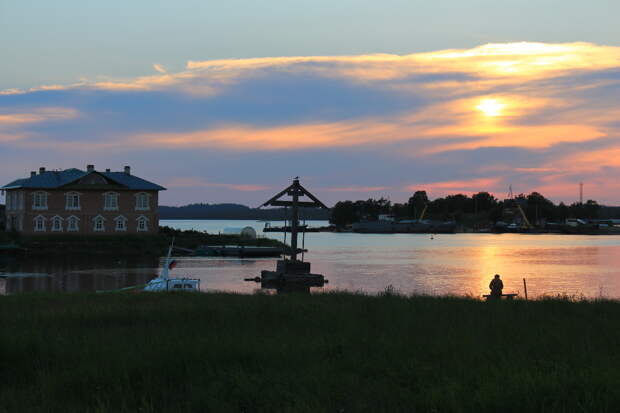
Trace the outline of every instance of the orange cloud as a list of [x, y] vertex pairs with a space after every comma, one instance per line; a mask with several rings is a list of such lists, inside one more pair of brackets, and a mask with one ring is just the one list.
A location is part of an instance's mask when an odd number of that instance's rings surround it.
[[70, 108], [52, 107], [48, 107], [46, 108], [40, 108], [28, 113], [8, 113], [4, 114], [0, 113], [0, 127], [12, 126], [49, 121], [72, 119], [78, 116], [78, 111]]
[[[526, 79], [534, 79], [582, 70], [602, 70], [620, 66], [620, 47], [604, 46], [581, 42], [557, 44], [520, 42], [518, 43], [488, 44], [469, 49], [459, 49], [403, 55], [379, 54], [344, 56], [317, 56], [269, 57], [242, 59], [224, 59], [204, 61], [188, 61], [184, 72], [169, 75], [159, 63], [152, 66], [161, 74], [122, 80], [85, 81], [66, 86], [43, 86], [26, 90], [14, 89], [2, 90], [0, 94], [15, 94], [50, 89], [92, 88], [111, 90], [153, 90], [176, 88], [190, 94], [203, 93], [209, 95], [216, 93], [219, 87], [261, 70], [270, 69], [295, 72], [308, 72], [327, 77], [343, 77], [362, 82], [401, 79], [421, 73], [461, 73], [475, 76], [483, 82], [493, 79], [494, 84], [518, 84]], [[422, 86], [430, 88], [467, 87], [469, 91], [479, 86], [478, 80], [470, 82], [440, 82]], [[205, 88], [185, 87], [184, 82], [196, 78], [208, 80], [213, 83]]]

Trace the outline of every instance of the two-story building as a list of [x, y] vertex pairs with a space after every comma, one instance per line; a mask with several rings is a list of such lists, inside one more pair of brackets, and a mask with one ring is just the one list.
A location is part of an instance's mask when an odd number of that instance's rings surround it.
[[83, 234], [154, 233], [158, 231], [159, 222], [158, 213], [158, 192], [166, 189], [161, 186], [132, 175], [130, 167], [126, 166], [122, 172], [113, 172], [108, 169], [104, 172], [96, 171], [93, 165], [88, 165], [86, 171], [73, 168], [59, 171], [47, 171], [42, 166], [37, 174], [34, 170], [29, 178], [18, 179], [1, 188], [6, 194], [5, 204], [6, 224], [7, 231], [13, 230], [28, 235], [56, 233]]

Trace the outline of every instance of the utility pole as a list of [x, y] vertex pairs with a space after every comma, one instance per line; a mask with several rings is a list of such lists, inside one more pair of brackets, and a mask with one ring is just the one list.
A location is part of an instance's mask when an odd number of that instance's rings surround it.
[[583, 202], [583, 182], [580, 182], [580, 190], [579, 195], [580, 203], [582, 206]]

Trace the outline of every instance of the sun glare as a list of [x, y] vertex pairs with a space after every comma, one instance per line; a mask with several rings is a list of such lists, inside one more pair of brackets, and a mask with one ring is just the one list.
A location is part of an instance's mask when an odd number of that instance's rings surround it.
[[482, 112], [486, 116], [493, 117], [502, 115], [502, 110], [504, 109], [505, 105], [496, 99], [482, 99], [479, 104], [476, 108]]

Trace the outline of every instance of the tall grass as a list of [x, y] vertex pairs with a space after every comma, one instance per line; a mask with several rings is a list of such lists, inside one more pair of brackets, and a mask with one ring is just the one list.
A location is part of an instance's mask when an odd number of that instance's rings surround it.
[[315, 412], [398, 411], [476, 412], [575, 411], [616, 411], [620, 405], [620, 302], [547, 300], [486, 303], [464, 298], [402, 297], [391, 293], [376, 297], [339, 293], [310, 295], [157, 294], [21, 295], [0, 297], [0, 411], [107, 412], [183, 412], [187, 411], [260, 412], [285, 411]]

